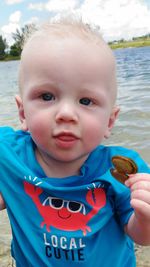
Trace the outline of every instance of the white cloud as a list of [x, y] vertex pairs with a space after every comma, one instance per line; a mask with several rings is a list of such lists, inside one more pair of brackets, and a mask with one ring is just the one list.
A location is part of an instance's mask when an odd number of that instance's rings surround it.
[[25, 0], [5, 0], [6, 4], [11, 5], [21, 3]]
[[35, 24], [39, 22], [39, 18], [35, 16], [33, 17], [31, 17], [30, 20], [29, 20], [24, 24], [30, 24], [35, 23]]
[[15, 12], [10, 15], [8, 24], [1, 27], [1, 32], [2, 30], [3, 35], [7, 40], [10, 45], [13, 43], [12, 34], [14, 32], [16, 32], [16, 29], [20, 29], [20, 24], [21, 12], [19, 11], [17, 11]]
[[[29, 9], [40, 11], [41, 13], [37, 12], [36, 17], [29, 18], [28, 21], [24, 21], [24, 24], [31, 23], [37, 23], [41, 21], [40, 14], [42, 14], [42, 19], [43, 21], [45, 11], [50, 12], [50, 17], [54, 13], [53, 19], [58, 18], [62, 15], [69, 14], [70, 11], [78, 15], [82, 16], [83, 20], [99, 26], [102, 33], [106, 41], [121, 39], [122, 38], [129, 39], [133, 37], [142, 35], [150, 32], [150, 9], [143, 0], [78, 0], [48, 0], [44, 2], [40, 1], [31, 2], [28, 6]], [[8, 24], [1, 27], [1, 31], [5, 37], [9, 37], [11, 33], [16, 31], [17, 27], [19, 30], [21, 26], [20, 24], [21, 12], [17, 11], [10, 15], [9, 19]], [[7, 3], [12, 4], [23, 2], [23, 0], [7, 0]], [[30, 14], [30, 10], [28, 10], [29, 16]]]
[[92, 2], [91, 0], [85, 0], [81, 7], [78, 11], [83, 17], [85, 21], [94, 23], [100, 26], [103, 35], [106, 40], [111, 40], [123, 38], [129, 39], [133, 37], [133, 36], [137, 36], [150, 32], [150, 11], [144, 2], [140, 0], [96, 0]]
[[74, 0], [51, 0], [50, 2], [49, 0], [45, 6], [45, 8], [49, 11], [58, 12], [62, 12], [66, 10], [72, 10], [76, 8], [78, 3], [78, 1]]
[[39, 18], [37, 17], [31, 17], [30, 19], [24, 22], [24, 25], [31, 24], [39, 24]]
[[77, 0], [50, 0], [45, 3], [40, 2], [38, 3], [30, 4], [28, 8], [43, 11], [47, 10], [47, 11], [56, 13], [56, 17], [59, 17], [63, 12], [64, 16], [68, 11], [72, 11], [75, 13], [80, 14], [85, 22], [89, 22], [96, 25], [100, 26], [101, 31], [105, 39], [108, 40], [120, 39], [122, 38], [129, 39], [134, 36], [138, 36], [150, 32], [150, 11], [143, 0], [95, 0], [94, 1], [90, 0], [85, 0], [79, 5], [81, 1]]
[[8, 25], [4, 25], [2, 28], [2, 31], [4, 34], [6, 36], [12, 33], [13, 31], [14, 33], [19, 26], [18, 24], [14, 23], [9, 23]]
[[47, 1], [47, 3], [41, 3], [43, 2], [35, 3], [36, 4], [30, 3], [29, 5], [29, 9], [34, 9], [39, 11], [46, 10], [50, 12], [62, 12], [70, 10], [74, 10], [79, 5], [79, 1], [77, 0], [49, 0], [51, 1]]
[[12, 23], [19, 23], [21, 16], [21, 12], [19, 11], [15, 11], [17, 12], [12, 13], [9, 18], [9, 21]]
[[34, 10], [41, 11], [45, 9], [45, 4], [40, 2], [41, 3], [35, 3], [37, 4], [30, 3], [28, 6], [28, 8]]

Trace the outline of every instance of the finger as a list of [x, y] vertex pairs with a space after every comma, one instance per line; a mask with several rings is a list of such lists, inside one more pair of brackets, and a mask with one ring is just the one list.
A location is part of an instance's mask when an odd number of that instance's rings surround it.
[[126, 186], [129, 186], [127, 187], [133, 186], [131, 185], [139, 181], [149, 181], [150, 183], [150, 174], [142, 173], [139, 173], [135, 174], [129, 175], [129, 177], [125, 182]]
[[0, 202], [0, 210], [2, 210], [6, 208], [6, 207], [4, 203], [1, 204]]
[[5, 205], [4, 201], [0, 193], [0, 210], [2, 210], [6, 208]]
[[132, 192], [131, 195], [131, 201], [134, 200], [139, 200], [148, 204], [149, 206], [150, 204], [150, 192], [143, 190], [136, 190]]
[[150, 205], [146, 203], [141, 200], [136, 199], [132, 199], [134, 200], [131, 200], [131, 204], [134, 209], [136, 214], [138, 215], [136, 216], [140, 216], [144, 218], [149, 221], [150, 219]]
[[140, 180], [134, 183], [130, 186], [131, 191], [140, 190], [144, 190], [150, 192], [150, 181]]

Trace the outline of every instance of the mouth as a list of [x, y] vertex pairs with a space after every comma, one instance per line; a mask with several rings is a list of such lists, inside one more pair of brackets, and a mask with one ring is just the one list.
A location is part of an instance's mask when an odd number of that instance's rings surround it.
[[75, 145], [75, 144], [79, 138], [75, 135], [73, 133], [67, 132], [63, 132], [61, 133], [60, 133], [56, 135], [54, 135], [54, 138], [57, 145], [58, 146], [62, 148], [70, 148]]

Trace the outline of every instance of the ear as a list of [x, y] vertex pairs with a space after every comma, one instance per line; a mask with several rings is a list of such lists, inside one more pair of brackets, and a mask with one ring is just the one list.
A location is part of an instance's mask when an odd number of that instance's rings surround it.
[[109, 138], [109, 137], [111, 133], [111, 131], [114, 125], [119, 113], [120, 109], [118, 106], [114, 106], [116, 107], [113, 107], [109, 120], [108, 125], [108, 127], [104, 136], [104, 138], [107, 138], [105, 139]]
[[28, 131], [28, 129], [25, 117], [23, 103], [21, 97], [18, 95], [16, 95], [15, 98], [16, 103], [18, 108], [19, 118], [21, 122], [21, 129], [24, 131]]

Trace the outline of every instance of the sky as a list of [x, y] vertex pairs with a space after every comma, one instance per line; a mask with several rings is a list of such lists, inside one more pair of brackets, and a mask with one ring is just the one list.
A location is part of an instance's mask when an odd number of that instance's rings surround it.
[[103, 36], [106, 41], [112, 41], [122, 39], [132, 39], [132, 37], [135, 37], [150, 33], [150, 0], [42, 0], [0, 0], [0, 33], [7, 41], [9, 45], [15, 43], [12, 37], [12, 33], [16, 33], [16, 29], [21, 29], [25, 25], [31, 23], [39, 24], [46, 20], [51, 19], [56, 19], [63, 15], [64, 16], [69, 14], [70, 12], [82, 18], [85, 23], [91, 23], [94, 27], [94, 25], [99, 26], [101, 32]]

